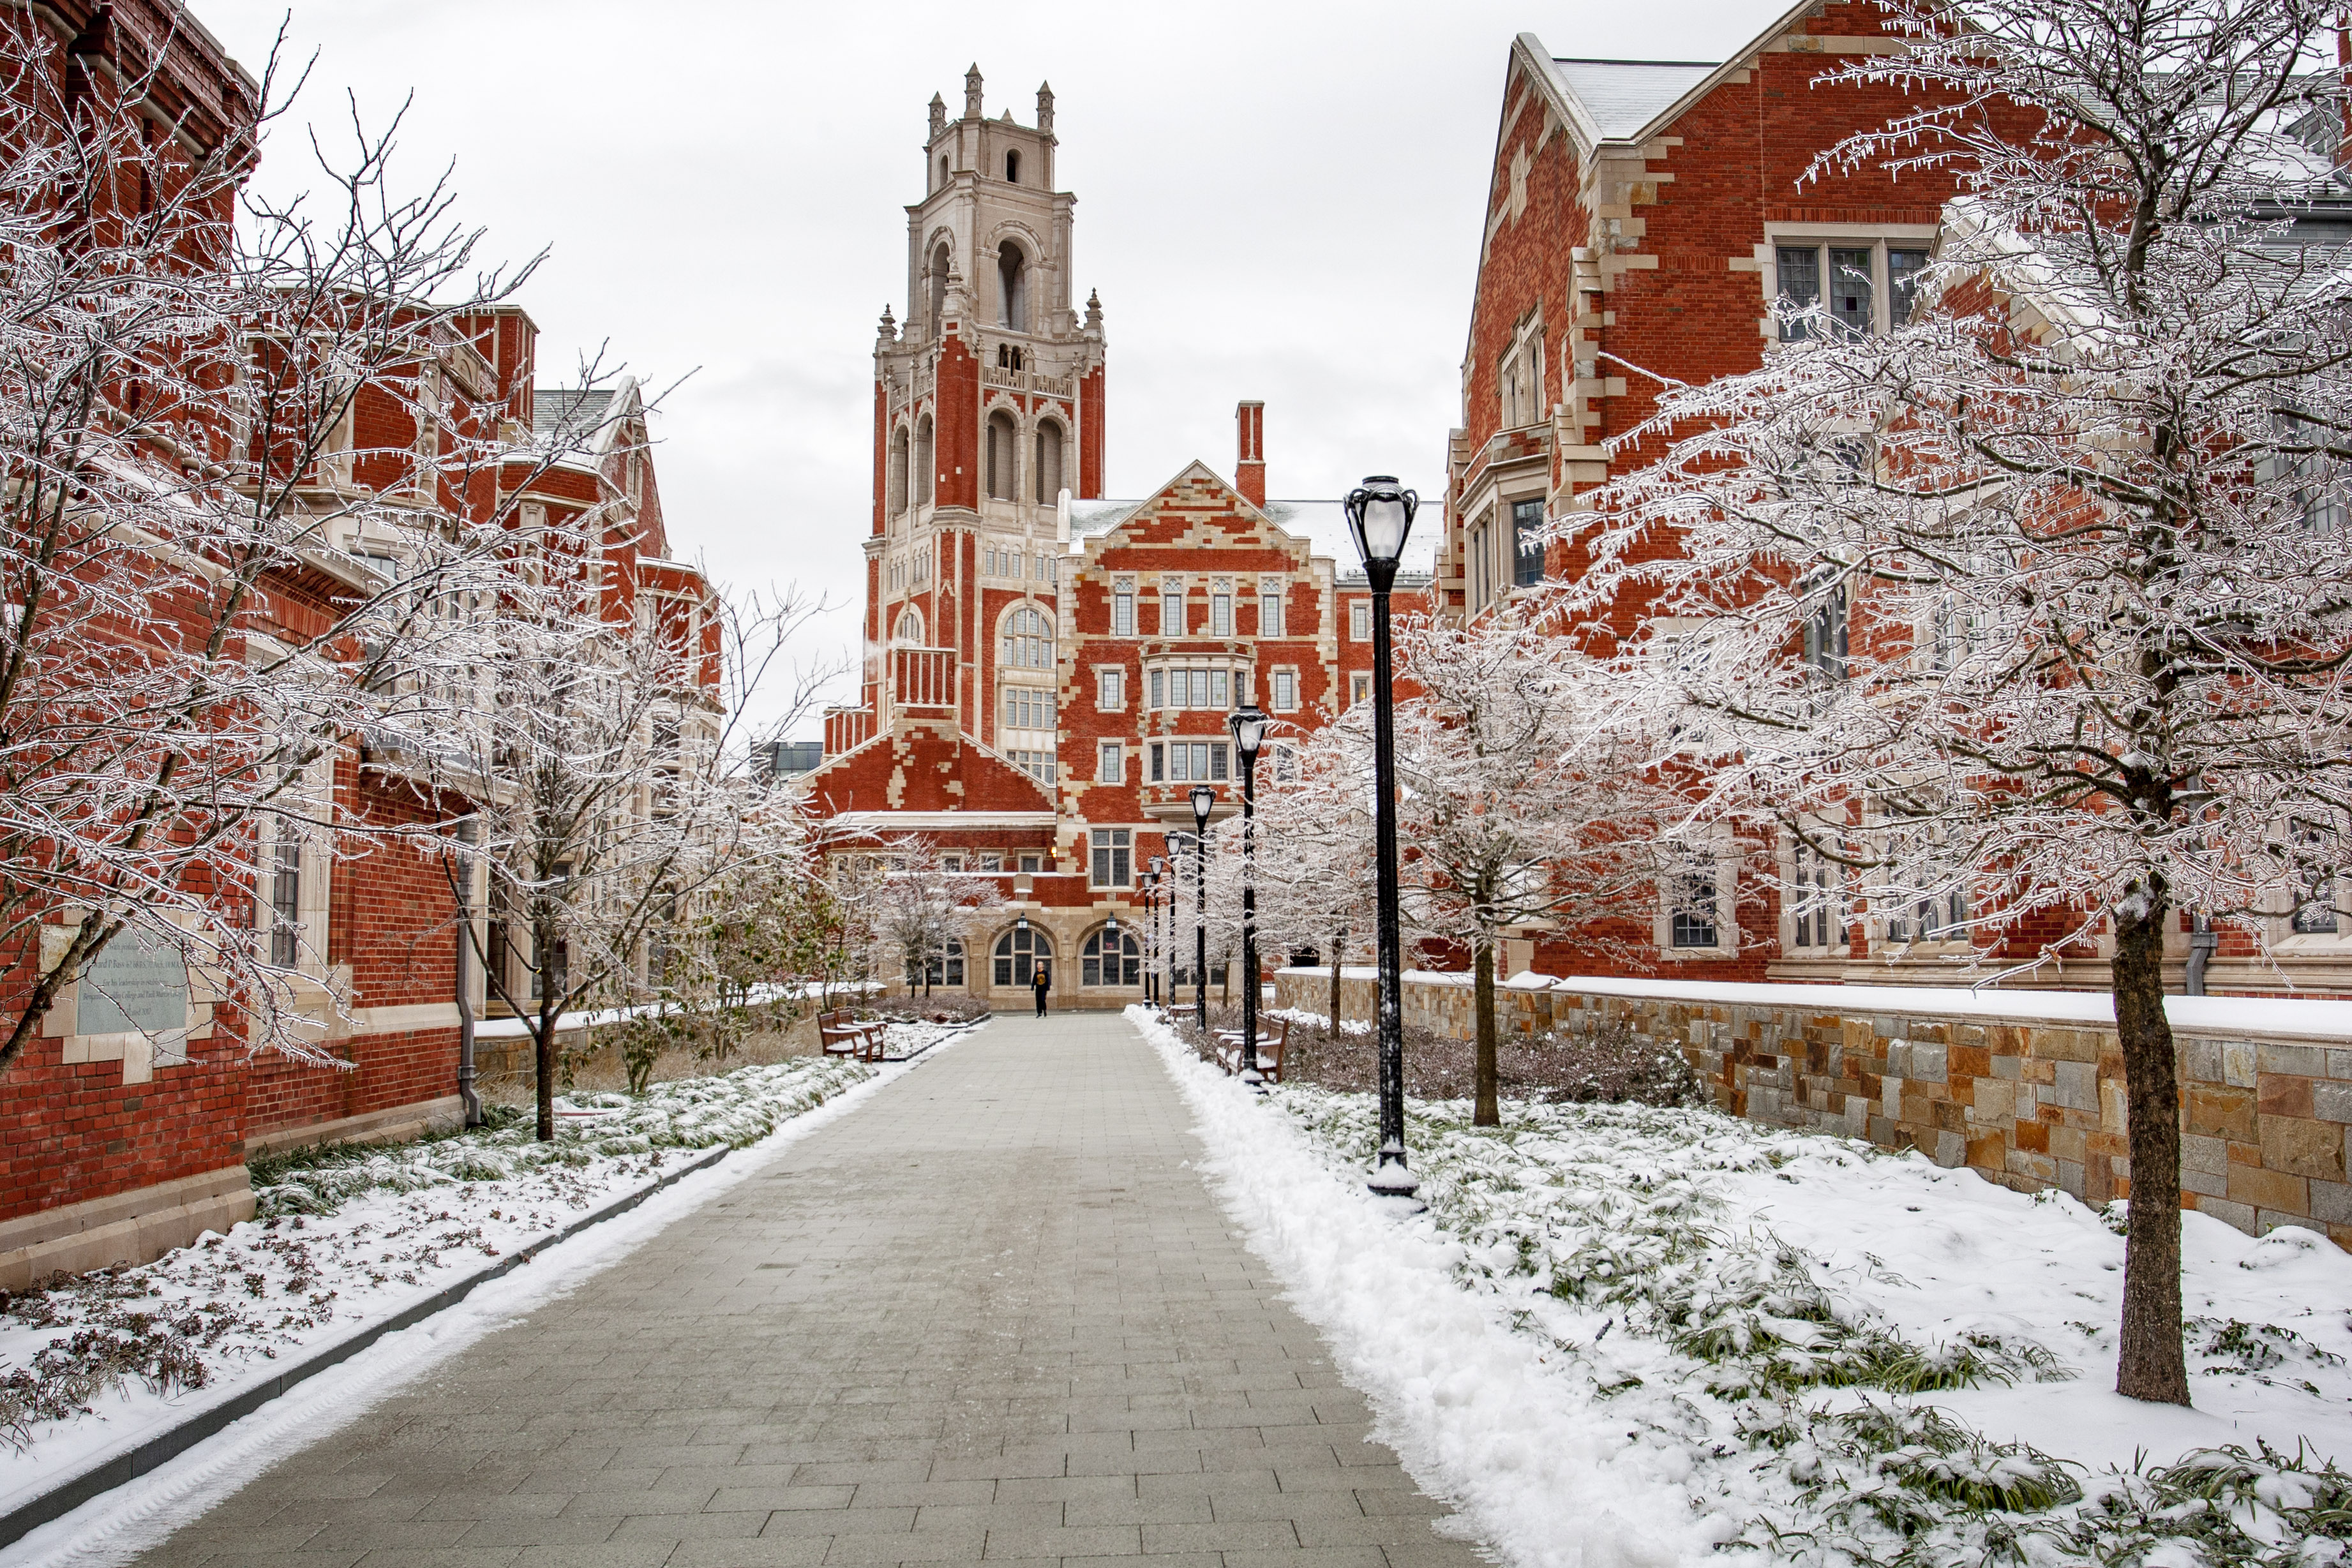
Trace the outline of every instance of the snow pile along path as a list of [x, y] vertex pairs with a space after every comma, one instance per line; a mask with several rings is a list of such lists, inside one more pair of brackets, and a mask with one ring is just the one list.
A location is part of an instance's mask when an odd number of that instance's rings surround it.
[[[670, 1218], [754, 1171], [769, 1155], [919, 1062], [881, 1067], [817, 1057], [656, 1085], [646, 1096], [585, 1095], [562, 1100], [558, 1140], [536, 1144], [527, 1120], [394, 1147], [338, 1150], [320, 1159], [297, 1160], [257, 1190], [259, 1217], [139, 1268], [85, 1277], [60, 1288], [0, 1300], [0, 1403], [16, 1428], [0, 1431], [0, 1515], [318, 1354], [478, 1275], [502, 1257], [554, 1235], [594, 1211], [659, 1185], [721, 1145], [745, 1152], [545, 1252], [452, 1310], [386, 1338], [136, 1483], [151, 1490], [247, 1429], [303, 1427], [302, 1410], [335, 1408], [347, 1419], [408, 1375], [477, 1338], [566, 1281], [610, 1263]], [[349, 1379], [359, 1367], [374, 1366], [365, 1399], [352, 1403]], [[89, 1507], [121, 1508], [121, 1490]], [[37, 1533], [49, 1536], [87, 1509]]]
[[2330, 1461], [2352, 1448], [2352, 1259], [2309, 1232], [2284, 1229], [2258, 1241], [2191, 1213], [2185, 1283], [2195, 1410], [2145, 1406], [2111, 1392], [2122, 1244], [2102, 1216], [2059, 1194], [2032, 1197], [1846, 1140], [1786, 1134], [1700, 1110], [1507, 1103], [1503, 1129], [1471, 1128], [1467, 1105], [1412, 1103], [1410, 1139], [1430, 1210], [1417, 1215], [1362, 1189], [1374, 1136], [1370, 1098], [1292, 1086], [1260, 1099], [1199, 1061], [1162, 1024], [1133, 1009], [1193, 1109], [1224, 1201], [1381, 1416], [1383, 1437], [1511, 1563], [1696, 1563], [1733, 1542], [1769, 1560], [1832, 1563], [2326, 1563], [2352, 1561], [2352, 1481]]

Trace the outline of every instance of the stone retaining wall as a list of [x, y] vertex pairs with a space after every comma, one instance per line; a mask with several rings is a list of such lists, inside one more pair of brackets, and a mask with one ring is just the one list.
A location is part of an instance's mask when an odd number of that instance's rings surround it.
[[[2060, 1187], [2094, 1205], [2129, 1194], [2121, 1050], [2102, 994], [1680, 984], [1643, 995], [1640, 982], [1539, 981], [1497, 987], [1497, 1019], [1506, 1034], [1582, 1036], [1614, 1028], [1682, 1049], [1723, 1110], [1769, 1124], [1856, 1136], [1891, 1149], [1918, 1149], [1946, 1167], [1964, 1166], [2019, 1191]], [[2313, 1003], [2210, 998], [2173, 999], [2183, 1100], [2183, 1203], [2254, 1234], [2283, 1225], [2307, 1225], [2351, 1249], [2352, 1033], [2330, 1038]], [[1468, 976], [1412, 972], [1405, 978], [1406, 1021], [1456, 1039], [1472, 1038], [1475, 1008]], [[1328, 1006], [1329, 971], [1289, 968], [1276, 976], [1281, 1004], [1321, 1012]], [[1371, 970], [1342, 970], [1342, 1013], [1370, 1018], [1378, 988]]]

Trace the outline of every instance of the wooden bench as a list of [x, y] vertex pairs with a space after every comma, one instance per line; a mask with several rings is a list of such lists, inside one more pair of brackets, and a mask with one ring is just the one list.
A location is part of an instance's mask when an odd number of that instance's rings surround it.
[[858, 1022], [846, 1009], [820, 1014], [817, 1019], [823, 1055], [852, 1058], [874, 1063], [884, 1060], [887, 1024], [881, 1021]]
[[[1257, 1063], [1261, 1078], [1266, 1082], [1280, 1083], [1290, 1019], [1284, 1018], [1276, 1020], [1276, 1030], [1270, 1035], [1261, 1032], [1257, 1040]], [[1220, 1030], [1215, 1032], [1217, 1061], [1229, 1075], [1237, 1074], [1243, 1070], [1243, 1032], [1238, 1030]]]

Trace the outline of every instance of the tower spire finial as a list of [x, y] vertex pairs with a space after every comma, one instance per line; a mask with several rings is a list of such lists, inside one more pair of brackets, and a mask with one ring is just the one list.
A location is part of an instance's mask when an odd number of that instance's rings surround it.
[[965, 79], [965, 119], [978, 120], [982, 117], [982, 77], [975, 61], [968, 69]]
[[946, 108], [942, 95], [935, 93], [929, 106], [929, 128], [930, 140], [936, 141], [944, 132], [946, 121]]
[[1036, 127], [1040, 132], [1049, 135], [1053, 132], [1055, 97], [1049, 82], [1042, 82], [1036, 96]]

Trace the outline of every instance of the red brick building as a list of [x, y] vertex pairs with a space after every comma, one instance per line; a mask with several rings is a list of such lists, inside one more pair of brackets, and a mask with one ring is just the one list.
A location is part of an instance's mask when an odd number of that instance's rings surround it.
[[[1335, 502], [1268, 499], [1262, 404], [1240, 404], [1233, 478], [1196, 462], [1141, 500], [1105, 500], [1106, 343], [1098, 298], [1073, 307], [1070, 193], [1053, 191], [1054, 103], [1040, 89], [1034, 126], [985, 118], [976, 68], [957, 120], [935, 97], [924, 153], [924, 198], [909, 207], [907, 325], [886, 311], [875, 353], [875, 504], [867, 552], [866, 654], [860, 703], [828, 715], [824, 760], [803, 785], [852, 846], [912, 834], [933, 840], [966, 874], [996, 876], [1010, 904], [973, 952], [951, 953], [936, 981], [977, 991], [1024, 989], [1042, 957], [1065, 1004], [1116, 1006], [1141, 994], [1141, 870], [1190, 834], [1192, 784], [1217, 789], [1220, 818], [1239, 808], [1227, 714], [1252, 699], [1300, 730], [1319, 725], [1370, 690], [1370, 595]], [[1400, 614], [1421, 602], [1411, 590], [1397, 597]]]
[[[1820, 301], [1851, 329], [1879, 331], [1902, 319], [1952, 188], [1948, 176], [1833, 170], [1806, 178], [1815, 155], [1908, 108], [1893, 89], [1814, 85], [1843, 58], [1897, 50], [1870, 0], [1809, 1], [1784, 11], [1728, 58], [1716, 63], [1600, 59], [1558, 55], [1530, 33], [1509, 48], [1462, 382], [1462, 424], [1450, 436], [1445, 532], [1436, 594], [1451, 613], [1482, 615], [1549, 571], [1573, 577], [1580, 566], [1573, 550], [1546, 551], [1534, 538], [1545, 520], [1575, 510], [1579, 495], [1658, 455], [1641, 444], [1611, 456], [1603, 445], [1650, 418], [1664, 382], [1696, 382], [1757, 368], [1779, 335], [1774, 300]], [[1890, 946], [1915, 970], [1941, 971], [1967, 945], [1892, 939], [1885, 920], [1799, 918], [1727, 849], [1682, 888], [1661, 894], [1651, 931], [1629, 933], [1651, 950], [1652, 972], [1696, 979], [1887, 979]], [[1508, 963], [1554, 973], [1612, 973], [1624, 966], [1573, 936], [1528, 931]], [[1622, 602], [1607, 631], [1631, 634], [1643, 606]], [[1783, 845], [1781, 875], [1799, 875]]]
[[[457, 1119], [457, 913], [442, 867], [368, 831], [461, 815], [467, 803], [435, 792], [420, 762], [350, 737], [315, 766], [315, 829], [280, 845], [284, 827], [264, 821], [255, 833], [257, 896], [219, 894], [223, 921], [251, 927], [299, 977], [295, 1005], [339, 1069], [247, 1052], [236, 1009], [189, 976], [186, 1027], [148, 1030], [72, 986], [0, 1086], [0, 1291], [50, 1274], [150, 1257], [251, 1214], [246, 1160], [253, 1151], [306, 1142], [400, 1136]], [[536, 327], [518, 309], [462, 318], [435, 339], [432, 364], [400, 366], [383, 386], [362, 386], [320, 461], [301, 475], [300, 504], [327, 520], [320, 548], [265, 580], [243, 632], [299, 641], [334, 625], [338, 609], [402, 576], [398, 542], [352, 522], [341, 497], [397, 494], [469, 519], [600, 517], [606, 543], [602, 566], [609, 614], [630, 618], [646, 603], [716, 654], [709, 589], [694, 568], [671, 560], [635, 385], [583, 394], [533, 388]], [[7, 15], [48, 50], [60, 80], [121, 79], [107, 65], [138, 67], [152, 96], [115, 109], [167, 124], [199, 152], [251, 134], [257, 85], [186, 14], [158, 0], [103, 5], [62, 4]], [[584, 451], [550, 465], [530, 449], [557, 407], [595, 430]], [[420, 454], [449, 459], [462, 444], [514, 450], [511, 463], [417, 462]], [[61, 952], [71, 929], [65, 910], [40, 930], [43, 954]], [[4, 989], [20, 999], [33, 972], [31, 952], [15, 955]], [[422, 382], [440, 415], [422, 429], [409, 394]], [[705, 708], [678, 716], [681, 727], [715, 727], [716, 715]], [[483, 1011], [483, 978], [474, 971], [470, 1001]]]

